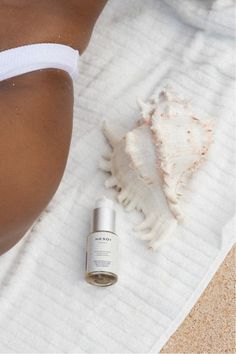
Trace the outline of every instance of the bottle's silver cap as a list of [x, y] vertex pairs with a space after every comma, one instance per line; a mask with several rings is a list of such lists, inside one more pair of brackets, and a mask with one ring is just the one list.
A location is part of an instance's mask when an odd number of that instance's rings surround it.
[[115, 233], [115, 229], [116, 215], [115, 209], [113, 201], [105, 197], [101, 197], [103, 198], [98, 199], [95, 204], [95, 208], [93, 212], [92, 232], [105, 231], [107, 231]]

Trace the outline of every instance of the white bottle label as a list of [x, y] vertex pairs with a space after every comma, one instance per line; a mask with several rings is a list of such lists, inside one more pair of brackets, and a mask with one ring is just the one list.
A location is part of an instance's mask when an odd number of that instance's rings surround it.
[[117, 274], [118, 270], [118, 244], [119, 240], [118, 236], [109, 232], [101, 232], [96, 232], [89, 235], [87, 239], [87, 255], [86, 268], [87, 272], [103, 271], [110, 272]]

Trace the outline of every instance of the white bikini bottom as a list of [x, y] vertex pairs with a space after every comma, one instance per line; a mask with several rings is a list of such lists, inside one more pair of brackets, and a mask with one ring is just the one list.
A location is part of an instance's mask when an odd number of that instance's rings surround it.
[[55, 68], [67, 71], [73, 80], [78, 76], [78, 67], [79, 51], [74, 49], [71, 47], [66, 45], [53, 43], [40, 43], [38, 44], [34, 44], [26, 45], [6, 50], [0, 52], [0, 81], [2, 81], [19, 75], [37, 70], [49, 68]]

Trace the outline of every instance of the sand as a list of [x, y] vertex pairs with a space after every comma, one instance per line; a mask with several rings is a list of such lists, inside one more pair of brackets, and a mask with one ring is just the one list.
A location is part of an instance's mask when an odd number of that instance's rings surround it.
[[228, 254], [224, 262], [219, 269], [205, 291], [188, 316], [172, 337], [163, 348], [161, 353], [236, 353], [236, 335], [235, 331], [236, 307], [235, 285], [236, 275], [235, 265], [236, 245]]

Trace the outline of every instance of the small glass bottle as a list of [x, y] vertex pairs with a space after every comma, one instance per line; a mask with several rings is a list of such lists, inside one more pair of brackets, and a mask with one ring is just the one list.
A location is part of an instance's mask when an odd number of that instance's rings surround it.
[[117, 271], [118, 273], [118, 246], [119, 238], [115, 231], [116, 214], [115, 212], [114, 203], [109, 199], [104, 197], [97, 200], [95, 204], [95, 208], [93, 211], [92, 232], [87, 236], [86, 262], [86, 273], [85, 278], [87, 282], [93, 285], [103, 287], [111, 285], [117, 282], [118, 278]]

